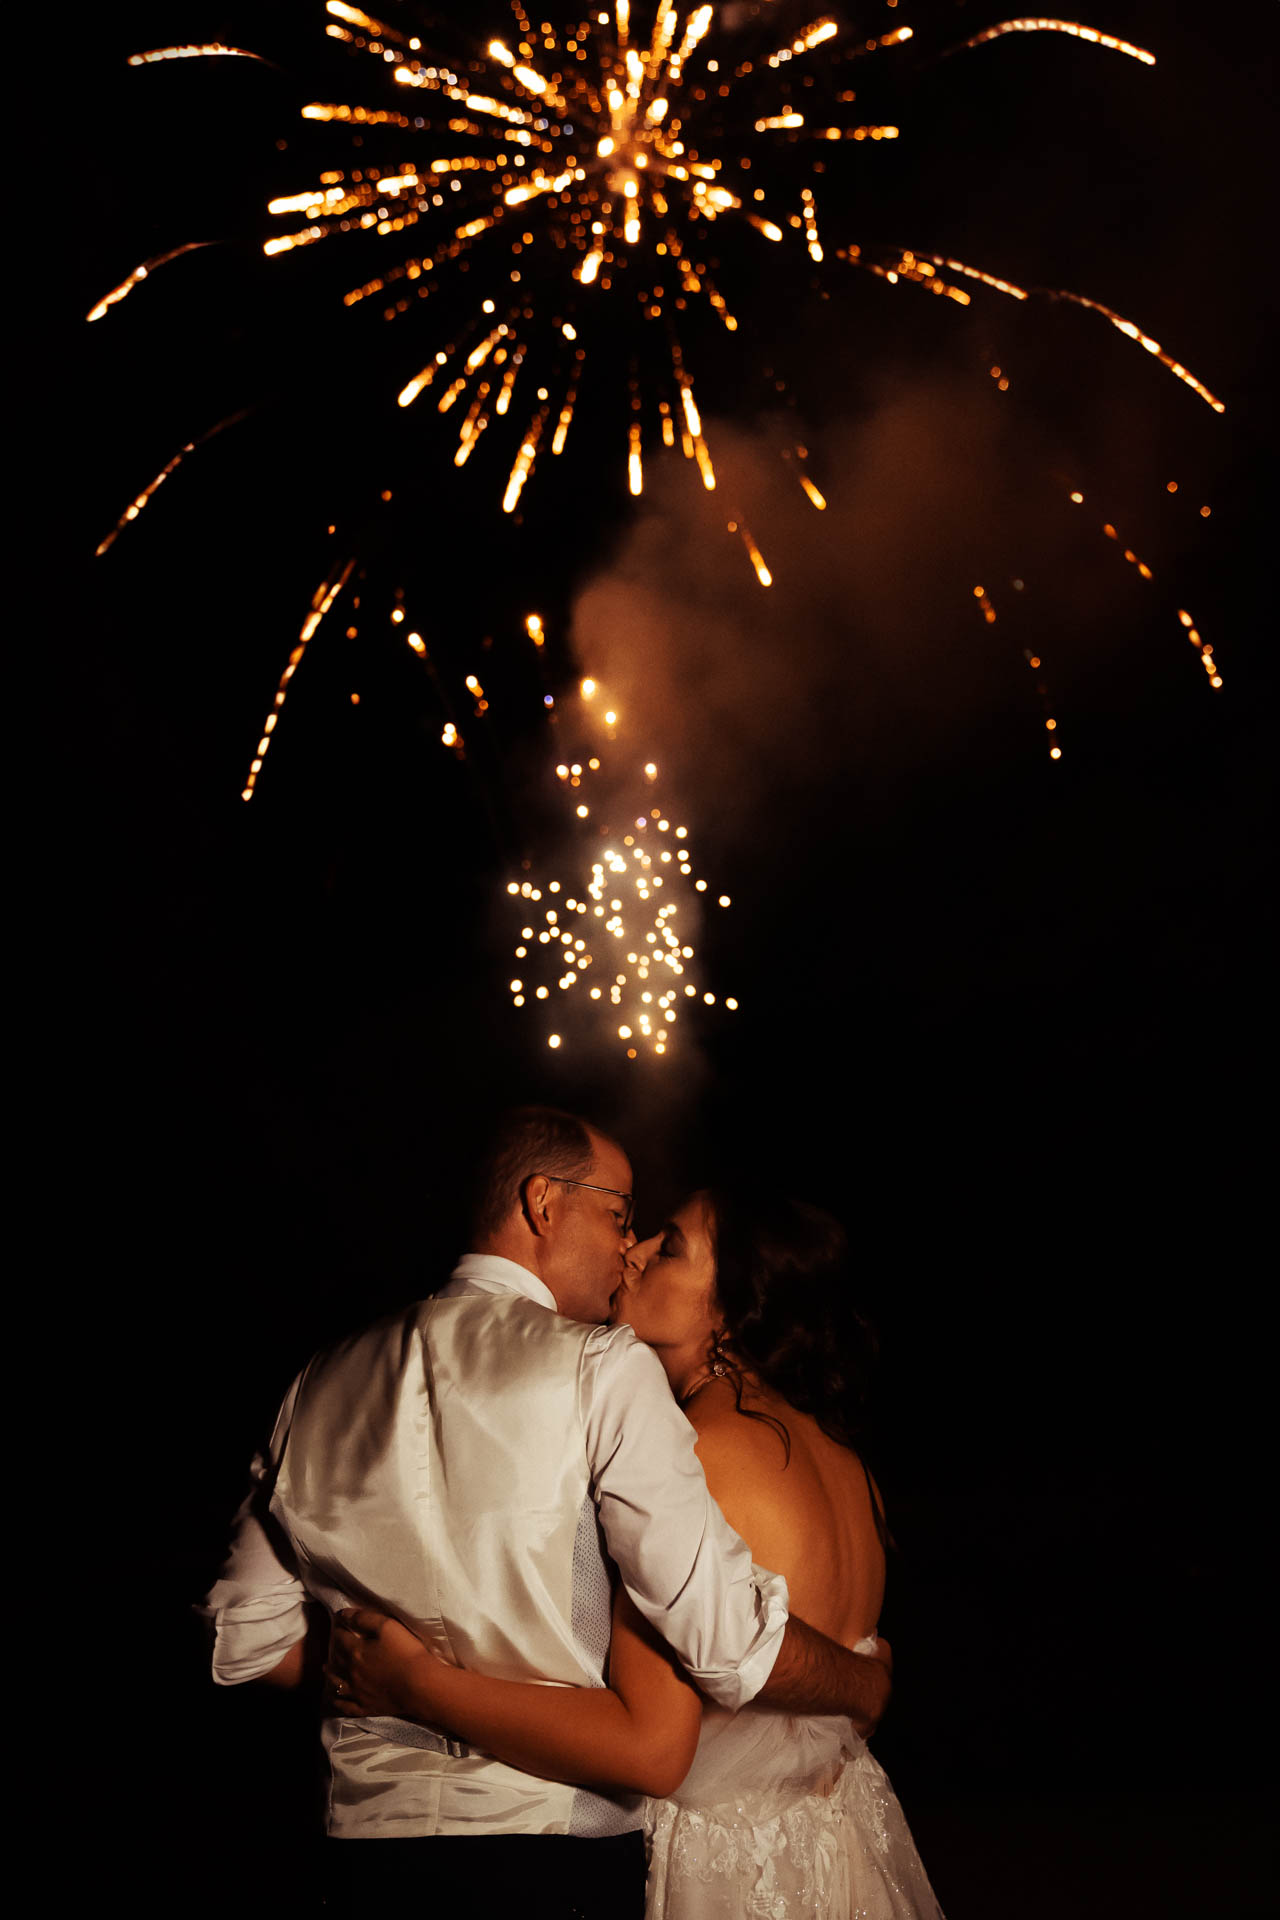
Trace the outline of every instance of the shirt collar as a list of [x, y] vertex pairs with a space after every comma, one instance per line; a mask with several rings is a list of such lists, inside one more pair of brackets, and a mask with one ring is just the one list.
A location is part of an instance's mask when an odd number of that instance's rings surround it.
[[514, 1292], [554, 1312], [559, 1311], [555, 1298], [548, 1287], [531, 1271], [505, 1257], [489, 1254], [468, 1253], [459, 1260], [452, 1272], [451, 1280], [463, 1281], [486, 1292]]

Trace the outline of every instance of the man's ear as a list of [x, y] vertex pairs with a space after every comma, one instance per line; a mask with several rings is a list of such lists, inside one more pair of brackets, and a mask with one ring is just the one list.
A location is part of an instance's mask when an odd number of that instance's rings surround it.
[[531, 1232], [543, 1238], [551, 1228], [550, 1202], [552, 1191], [552, 1183], [545, 1175], [535, 1174], [528, 1177], [524, 1183], [521, 1196], [523, 1213]]

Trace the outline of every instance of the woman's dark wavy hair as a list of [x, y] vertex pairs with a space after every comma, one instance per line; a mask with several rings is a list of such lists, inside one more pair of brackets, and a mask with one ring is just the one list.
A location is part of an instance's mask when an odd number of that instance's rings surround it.
[[[713, 1188], [706, 1191], [716, 1267], [716, 1292], [725, 1320], [724, 1356], [732, 1374], [744, 1365], [796, 1409], [811, 1415], [831, 1439], [857, 1450], [864, 1439], [866, 1401], [878, 1343], [873, 1328], [855, 1305], [848, 1241], [837, 1220], [812, 1205], [740, 1189]], [[749, 1413], [742, 1405], [741, 1374], [735, 1380], [739, 1411]], [[789, 1459], [791, 1441], [782, 1422], [769, 1422], [781, 1426]]]

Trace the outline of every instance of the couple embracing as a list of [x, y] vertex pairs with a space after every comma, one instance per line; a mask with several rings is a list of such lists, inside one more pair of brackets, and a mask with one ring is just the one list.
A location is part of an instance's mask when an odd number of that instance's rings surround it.
[[695, 1194], [651, 1240], [634, 1239], [630, 1164], [619, 1145], [569, 1114], [529, 1107], [504, 1116], [479, 1172], [471, 1248], [439, 1292], [312, 1359], [290, 1391], [239, 1517], [227, 1566], [209, 1597], [216, 1681], [301, 1685], [318, 1635], [326, 1641], [329, 1860], [336, 1912], [384, 1918], [391, 1911], [510, 1913], [526, 1920], [934, 1919], [940, 1914], [892, 1789], [865, 1744], [889, 1697], [887, 1650], [875, 1638], [885, 1570], [878, 1494], [854, 1448], [857, 1366], [843, 1236], [826, 1215], [769, 1198]]

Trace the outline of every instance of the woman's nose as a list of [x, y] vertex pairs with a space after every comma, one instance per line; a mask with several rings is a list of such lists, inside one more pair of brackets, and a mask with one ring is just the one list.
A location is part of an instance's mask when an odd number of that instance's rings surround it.
[[643, 1240], [633, 1240], [633, 1244], [624, 1256], [624, 1262], [629, 1278], [637, 1279], [643, 1273], [650, 1259], [661, 1243], [661, 1235], [653, 1235]]

